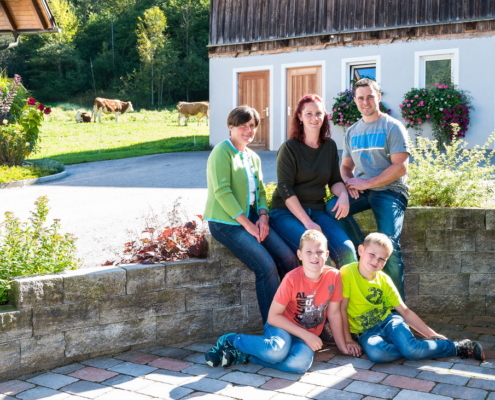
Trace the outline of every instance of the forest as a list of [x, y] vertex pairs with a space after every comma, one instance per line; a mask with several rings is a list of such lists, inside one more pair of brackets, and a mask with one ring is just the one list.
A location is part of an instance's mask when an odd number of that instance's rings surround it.
[[[57, 23], [62, 32], [58, 34], [23, 35], [18, 46], [0, 53], [0, 67], [10, 77], [17, 73], [22, 76], [24, 86], [41, 102], [52, 104], [67, 102], [91, 106], [95, 97], [118, 98], [125, 101], [131, 100], [136, 109], [159, 109], [179, 101], [208, 100], [208, 58], [209, 0], [47, 0]], [[13, 41], [11, 36], [0, 36], [0, 45]]]

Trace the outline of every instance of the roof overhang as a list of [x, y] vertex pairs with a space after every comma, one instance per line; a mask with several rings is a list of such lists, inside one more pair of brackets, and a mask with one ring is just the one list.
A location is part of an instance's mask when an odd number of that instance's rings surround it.
[[61, 32], [56, 23], [46, 0], [0, 0], [0, 34], [12, 34], [17, 41], [18, 35], [25, 34], [54, 33]]

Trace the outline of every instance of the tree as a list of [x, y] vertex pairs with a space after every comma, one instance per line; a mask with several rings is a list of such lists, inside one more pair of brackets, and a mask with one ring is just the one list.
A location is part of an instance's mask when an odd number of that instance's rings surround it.
[[166, 18], [163, 12], [159, 7], [156, 6], [149, 9], [144, 12], [144, 18], [138, 17], [138, 21], [136, 33], [137, 35], [137, 47], [141, 61], [150, 68], [151, 72], [150, 85], [151, 83], [151, 106], [154, 107], [154, 82], [155, 78], [154, 73], [154, 67], [157, 56], [163, 50], [166, 40], [164, 33], [164, 31], [167, 27]]

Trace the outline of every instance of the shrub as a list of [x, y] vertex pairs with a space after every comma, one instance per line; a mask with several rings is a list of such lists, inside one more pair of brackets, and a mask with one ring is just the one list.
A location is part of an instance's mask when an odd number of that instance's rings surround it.
[[5, 221], [1, 224], [0, 239], [0, 302], [5, 302], [8, 298], [7, 293], [11, 286], [10, 278], [18, 276], [59, 272], [64, 270], [77, 268], [80, 262], [76, 257], [75, 237], [70, 233], [63, 234], [59, 233], [61, 225], [59, 220], [54, 220], [51, 226], [46, 228], [45, 224], [49, 210], [47, 197], [41, 196], [35, 203], [35, 211], [31, 212], [30, 222], [20, 222], [12, 212], [5, 212]]
[[[431, 121], [433, 128], [433, 134], [437, 141], [440, 148], [449, 143], [454, 137], [461, 138], [465, 137], [470, 120], [469, 110], [473, 108], [470, 104], [470, 98], [466, 92], [454, 87], [443, 85], [436, 83], [434, 88], [430, 89], [418, 89], [414, 88], [405, 94], [403, 102], [399, 105], [403, 119], [406, 123], [406, 128], [415, 128], [420, 136], [422, 129], [422, 125], [428, 121]], [[459, 129], [455, 133], [452, 127], [453, 123], [457, 124]]]
[[[409, 206], [465, 207], [479, 207], [486, 206], [488, 201], [492, 200], [495, 192], [492, 180], [495, 176], [495, 166], [490, 163], [491, 158], [495, 155], [495, 150], [488, 150], [488, 146], [495, 138], [495, 132], [489, 138], [485, 145], [476, 147], [470, 150], [466, 149], [467, 144], [464, 140], [454, 137], [450, 143], [445, 146], [445, 151], [439, 150], [436, 142], [426, 138], [418, 137], [416, 145], [411, 148], [411, 154], [414, 161], [409, 165], [408, 182], [410, 189]], [[457, 129], [455, 125], [451, 129]]]
[[[352, 125], [360, 119], [361, 115], [354, 100], [354, 91], [347, 89], [344, 91], [339, 93], [335, 100], [334, 104], [332, 106], [332, 113], [327, 116], [334, 125], [340, 125], [344, 127], [344, 129]], [[382, 102], [379, 103], [380, 111], [387, 114], [391, 114], [391, 110], [386, 107]]]

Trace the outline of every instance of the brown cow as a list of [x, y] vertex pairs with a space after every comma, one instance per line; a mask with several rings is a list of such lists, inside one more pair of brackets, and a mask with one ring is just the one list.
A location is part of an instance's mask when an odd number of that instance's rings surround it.
[[83, 112], [79, 110], [78, 110], [76, 114], [76, 118], [75, 118], [77, 123], [81, 123], [83, 122], [87, 123], [91, 122], [91, 114], [88, 112]]
[[187, 123], [190, 116], [197, 116], [198, 126], [200, 125], [200, 120], [206, 115], [206, 124], [208, 127], [209, 113], [209, 102], [195, 102], [191, 103], [185, 102], [178, 102], [177, 107], [179, 113], [178, 122], [179, 127], [180, 125], [180, 121], [181, 117], [185, 119], [185, 126], [187, 126]]
[[94, 122], [96, 122], [96, 116], [101, 124], [101, 116], [103, 111], [106, 114], [115, 113], [115, 119], [118, 123], [118, 115], [122, 114], [126, 112], [133, 112], [134, 110], [131, 102], [125, 102], [118, 100], [114, 100], [102, 98], [96, 98], [94, 101], [94, 106], [92, 114]]

